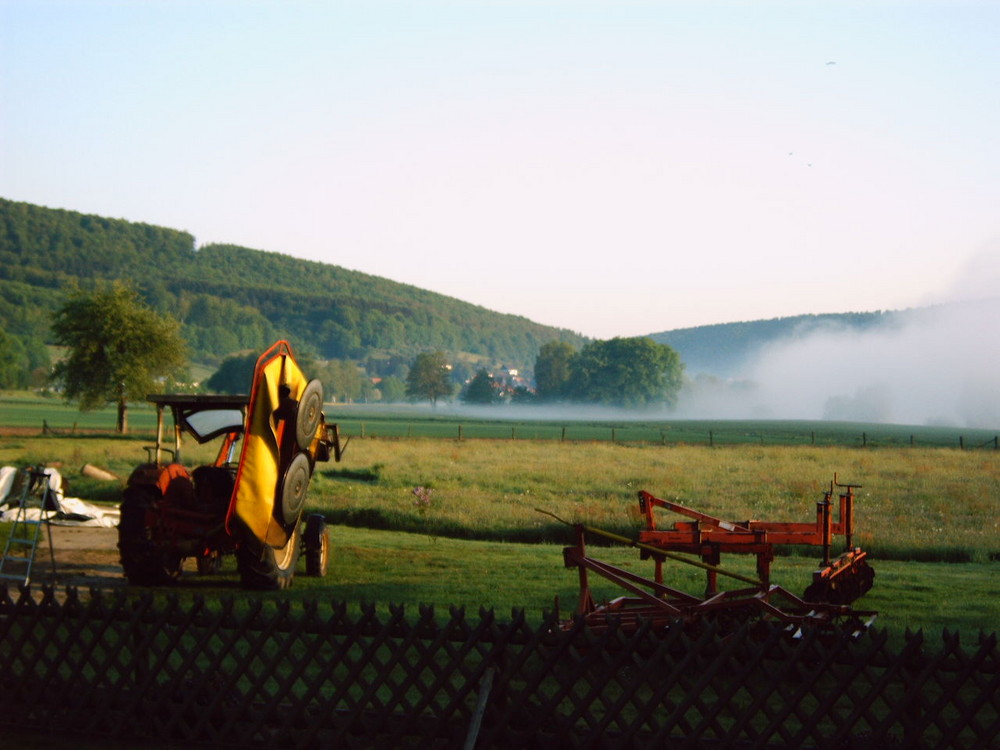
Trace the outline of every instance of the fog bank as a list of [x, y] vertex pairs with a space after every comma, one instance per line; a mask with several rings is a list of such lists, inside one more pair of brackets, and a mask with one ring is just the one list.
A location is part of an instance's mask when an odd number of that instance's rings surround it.
[[862, 332], [829, 327], [800, 331], [790, 339], [763, 349], [741, 378], [726, 381], [696, 377], [683, 391], [675, 417], [857, 420], [916, 425], [931, 424], [985, 428], [1000, 427], [1000, 338], [997, 334], [997, 323], [1000, 319], [1000, 296], [989, 299], [935, 306], [900, 314], [891, 325]]

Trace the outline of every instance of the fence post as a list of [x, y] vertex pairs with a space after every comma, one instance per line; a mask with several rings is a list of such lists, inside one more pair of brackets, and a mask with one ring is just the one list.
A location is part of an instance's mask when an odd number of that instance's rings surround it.
[[459, 424], [458, 429], [458, 440], [461, 441], [463, 440], [463, 426]]
[[563, 426], [561, 432], [561, 438], [560, 438], [562, 442], [565, 442], [566, 436], [566, 428], [567, 427]]
[[360, 436], [363, 440], [365, 437], [365, 423], [362, 422], [360, 426]]
[[959, 438], [959, 446], [960, 450], [964, 450], [964, 437], [960, 435]]
[[713, 431], [709, 430], [709, 447], [714, 447], [714, 436]]
[[611, 432], [611, 442], [616, 442], [616, 429], [612, 427]]
[[494, 666], [490, 665], [486, 669], [480, 681], [476, 708], [471, 721], [463, 748], [465, 750], [474, 750], [481, 726], [483, 717], [487, 708], [496, 670]]

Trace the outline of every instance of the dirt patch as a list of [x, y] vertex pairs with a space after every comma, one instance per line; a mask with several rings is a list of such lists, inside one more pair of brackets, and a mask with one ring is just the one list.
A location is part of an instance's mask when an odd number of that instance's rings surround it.
[[[107, 587], [123, 587], [127, 585], [120, 562], [117, 546], [118, 533], [116, 528], [51, 525], [52, 543], [50, 547], [47, 533], [43, 527], [42, 534], [43, 540], [36, 552], [33, 581], [39, 583], [54, 583], [58, 586], [70, 586], [85, 588], [92, 586]], [[55, 561], [55, 572], [53, 575], [53, 556]]]

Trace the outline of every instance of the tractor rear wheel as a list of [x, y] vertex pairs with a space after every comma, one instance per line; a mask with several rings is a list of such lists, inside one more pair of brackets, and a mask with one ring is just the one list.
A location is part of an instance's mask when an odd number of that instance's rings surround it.
[[127, 487], [120, 508], [120, 520], [118, 528], [120, 558], [126, 578], [132, 585], [153, 586], [174, 583], [181, 573], [181, 558], [177, 555], [160, 551], [152, 537], [151, 530], [147, 524], [147, 513], [154, 505], [157, 495], [153, 487]]
[[260, 541], [245, 527], [241, 532], [241, 542], [236, 551], [237, 566], [243, 588], [257, 590], [274, 590], [287, 588], [291, 586], [299, 554], [300, 538], [298, 527], [296, 525], [283, 548], [276, 549]]

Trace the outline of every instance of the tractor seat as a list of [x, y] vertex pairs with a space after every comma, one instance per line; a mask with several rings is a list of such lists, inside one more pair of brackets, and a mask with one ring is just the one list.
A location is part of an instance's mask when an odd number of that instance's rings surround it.
[[215, 466], [200, 466], [193, 471], [194, 491], [196, 506], [201, 511], [216, 514], [222, 514], [228, 509], [234, 485], [234, 480], [231, 472], [226, 468]]

